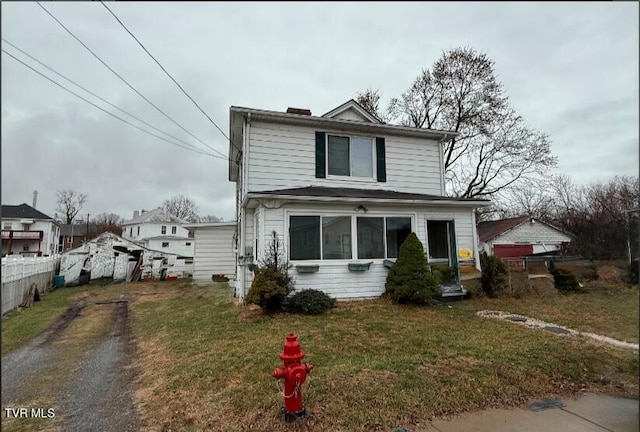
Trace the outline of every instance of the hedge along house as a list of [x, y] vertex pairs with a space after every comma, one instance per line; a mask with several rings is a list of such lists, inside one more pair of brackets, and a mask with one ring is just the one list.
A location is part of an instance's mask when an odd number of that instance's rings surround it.
[[[479, 268], [474, 209], [489, 204], [487, 200], [475, 200], [446, 197], [443, 166], [443, 143], [455, 136], [454, 132], [386, 125], [351, 100], [320, 117], [311, 115], [309, 110], [290, 108], [285, 112], [236, 107], [230, 107], [229, 180], [236, 182], [237, 238], [236, 296], [243, 298], [251, 286], [253, 265], [262, 260], [274, 230], [280, 239], [298, 289], [312, 288], [321, 290], [335, 298], [344, 299], [377, 297], [383, 293], [388, 270], [398, 256], [399, 247], [410, 232], [415, 232], [423, 244], [429, 263], [461, 267]], [[462, 289], [458, 284], [451, 294], [462, 294]]]

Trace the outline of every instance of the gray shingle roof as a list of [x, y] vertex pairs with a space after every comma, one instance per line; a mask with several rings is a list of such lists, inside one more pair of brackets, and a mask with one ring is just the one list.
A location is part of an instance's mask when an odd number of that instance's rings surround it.
[[146, 211], [137, 217], [127, 221], [122, 225], [128, 225], [144, 223], [164, 223], [183, 224], [187, 222], [175, 216], [169, 214], [160, 208], [157, 209]]
[[435, 195], [410, 193], [382, 190], [347, 188], [325, 187], [311, 186], [307, 187], [255, 192], [257, 194], [284, 195], [319, 197], [332, 197], [353, 198], [376, 199], [422, 200], [428, 201], [439, 200], [466, 202], [489, 201], [487, 200], [450, 197]]
[[49, 216], [41, 212], [25, 203], [18, 205], [1, 205], [1, 218], [20, 218], [31, 219], [50, 220], [54, 219]]

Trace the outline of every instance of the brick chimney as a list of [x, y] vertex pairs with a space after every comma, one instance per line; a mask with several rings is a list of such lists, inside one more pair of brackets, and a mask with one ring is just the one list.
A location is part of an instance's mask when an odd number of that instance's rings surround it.
[[138, 216], [139, 218], [139, 211], [137, 210], [136, 209], [133, 213], [133, 219], [137, 218]]
[[308, 109], [298, 108], [288, 107], [286, 112], [291, 114], [295, 114], [302, 115], [310, 116], [312, 115], [310, 110]]

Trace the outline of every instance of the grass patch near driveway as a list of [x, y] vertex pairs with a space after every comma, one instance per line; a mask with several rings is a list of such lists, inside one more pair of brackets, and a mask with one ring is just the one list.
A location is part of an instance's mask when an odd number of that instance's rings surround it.
[[[425, 429], [431, 418], [487, 407], [522, 405], [533, 398], [559, 397], [586, 391], [608, 390], [637, 398], [638, 353], [587, 343], [476, 316], [474, 307], [456, 304], [426, 308], [397, 306], [383, 300], [338, 303], [338, 307], [320, 316], [279, 315], [267, 317], [245, 306], [235, 305], [227, 284], [212, 284], [206, 287], [189, 286], [183, 282], [170, 285], [155, 283], [130, 285], [136, 299], [130, 305], [130, 316], [137, 349], [139, 378], [135, 400], [142, 416], [144, 430], [216, 430], [231, 431], [254, 430], [365, 431], [404, 428], [411, 430]], [[281, 362], [278, 356], [288, 332], [297, 332], [308, 362], [316, 366], [302, 390], [309, 417], [292, 425], [280, 421], [279, 412], [283, 397], [278, 388], [279, 382], [269, 375]]]
[[593, 284], [586, 293], [564, 294], [559, 294], [551, 296], [528, 296], [517, 299], [508, 297], [492, 299], [484, 297], [474, 298], [460, 303], [460, 307], [475, 311], [484, 309], [499, 310], [512, 313], [519, 314], [571, 328], [575, 330], [599, 334], [627, 342], [638, 343], [639, 339], [639, 292], [637, 287], [629, 287], [622, 285], [606, 288]]
[[36, 336], [44, 331], [48, 327], [69, 307], [83, 296], [85, 290], [81, 288], [60, 288], [41, 296], [40, 302], [34, 302], [32, 308], [20, 308], [11, 312], [2, 319], [2, 355], [23, 345]]

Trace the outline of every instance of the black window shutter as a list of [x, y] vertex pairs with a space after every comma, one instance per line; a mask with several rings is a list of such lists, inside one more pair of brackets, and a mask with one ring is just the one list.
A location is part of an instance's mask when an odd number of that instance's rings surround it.
[[386, 182], [386, 167], [385, 144], [385, 137], [376, 137], [376, 150], [377, 172], [377, 182]]
[[326, 147], [325, 143], [326, 141], [324, 132], [320, 132], [316, 131], [315, 135], [316, 143], [316, 178], [326, 178]]

